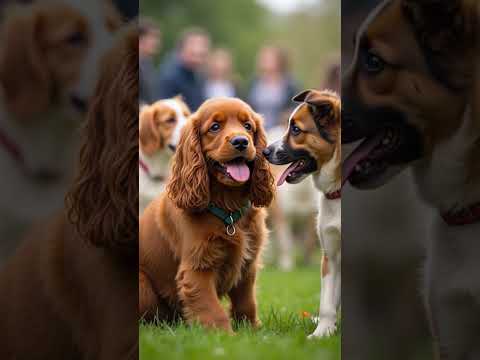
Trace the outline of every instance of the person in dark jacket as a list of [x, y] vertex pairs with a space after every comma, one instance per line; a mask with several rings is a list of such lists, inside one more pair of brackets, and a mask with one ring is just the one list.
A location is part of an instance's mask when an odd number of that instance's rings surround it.
[[181, 95], [192, 111], [194, 111], [203, 103], [206, 98], [205, 91], [205, 80], [202, 73], [210, 51], [210, 37], [207, 32], [199, 28], [194, 28], [185, 31], [180, 38], [174, 53], [170, 55], [160, 69], [158, 89], [158, 97], [162, 99]]
[[293, 104], [291, 100], [299, 90], [289, 71], [288, 60], [286, 52], [281, 48], [273, 46], [265, 46], [259, 51], [257, 59], [257, 73], [249, 92], [248, 101], [257, 112], [263, 115], [265, 128], [268, 130], [280, 124], [285, 114], [291, 110]]
[[156, 99], [154, 79], [156, 75], [156, 71], [153, 58], [159, 51], [161, 35], [158, 26], [152, 20], [145, 18], [140, 18], [139, 21], [139, 99], [140, 103], [153, 103]]

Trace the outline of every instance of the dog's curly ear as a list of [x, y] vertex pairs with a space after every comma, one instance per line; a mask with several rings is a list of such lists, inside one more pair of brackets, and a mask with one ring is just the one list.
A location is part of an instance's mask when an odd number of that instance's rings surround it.
[[263, 125], [263, 120], [260, 115], [252, 111], [252, 118], [256, 125], [255, 144], [256, 150], [256, 154], [250, 185], [250, 200], [252, 204], [258, 207], [268, 207], [271, 203], [274, 197], [275, 192], [274, 179], [270, 167], [270, 165], [263, 154], [263, 150], [267, 147], [267, 140], [265, 131]]
[[52, 94], [52, 81], [46, 61], [46, 55], [42, 51], [44, 40], [42, 39], [44, 19], [44, 12], [39, 5], [33, 6], [28, 12], [24, 6], [17, 5], [11, 8], [9, 13], [1, 27], [1, 39], [3, 50], [0, 56], [0, 80], [3, 85], [6, 103], [9, 110], [20, 118], [27, 118], [46, 110], [50, 103]]
[[138, 99], [138, 33], [134, 26], [125, 30], [125, 33], [106, 56], [100, 72], [101, 76], [91, 103], [82, 134], [82, 141], [75, 179], [66, 199], [68, 217], [82, 239], [93, 245], [113, 250], [138, 262]]
[[179, 143], [173, 159], [173, 163], [171, 169], [171, 177], [167, 186], [167, 193], [169, 197], [175, 204], [179, 208], [187, 210], [198, 210], [206, 208], [210, 201], [210, 196], [208, 171], [206, 161], [202, 150], [200, 134], [200, 124], [201, 120], [198, 114], [193, 114], [188, 120], [188, 122], [182, 130]]
[[141, 110], [139, 118], [139, 140], [142, 150], [147, 155], [152, 155], [156, 151], [162, 149], [164, 146], [163, 140], [160, 134], [158, 126], [156, 122], [156, 110], [151, 107], [147, 106]]

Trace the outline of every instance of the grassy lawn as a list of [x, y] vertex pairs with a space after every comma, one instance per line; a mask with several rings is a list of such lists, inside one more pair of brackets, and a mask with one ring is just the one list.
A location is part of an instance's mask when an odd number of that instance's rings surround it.
[[331, 338], [312, 341], [306, 339], [307, 335], [312, 332], [315, 326], [310, 319], [303, 316], [303, 312], [314, 313], [318, 312], [320, 279], [318, 266], [310, 268], [303, 268], [287, 273], [270, 268], [261, 271], [258, 284], [258, 298], [260, 317], [263, 324], [262, 328], [256, 331], [244, 326], [237, 327], [236, 336], [230, 336], [220, 332], [206, 331], [200, 328], [182, 325], [172, 328], [166, 326], [140, 325], [140, 360], [168, 360], [172, 359], [199, 360], [217, 359], [242, 360], [255, 360], [286, 359], [290, 360], [311, 359], [340, 359], [340, 335]]

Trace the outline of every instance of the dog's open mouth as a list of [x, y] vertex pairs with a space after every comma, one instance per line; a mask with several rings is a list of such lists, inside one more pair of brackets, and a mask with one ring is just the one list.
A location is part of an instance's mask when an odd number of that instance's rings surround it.
[[285, 181], [288, 183], [294, 184], [299, 182], [307, 175], [313, 170], [312, 164], [312, 160], [308, 159], [299, 159], [290, 164], [284, 172], [282, 173], [277, 182], [277, 186], [281, 186]]
[[348, 181], [355, 187], [376, 187], [381, 185], [405, 167], [407, 163], [418, 158], [420, 153], [420, 145], [418, 133], [412, 128], [408, 127], [388, 127], [379, 131], [375, 134], [363, 140], [359, 146], [344, 160], [342, 168], [342, 184]]
[[250, 179], [251, 171], [250, 167], [251, 163], [244, 158], [240, 157], [224, 163], [216, 161], [214, 162], [214, 166], [216, 170], [217, 170], [225, 176], [236, 182], [241, 183], [245, 183]]

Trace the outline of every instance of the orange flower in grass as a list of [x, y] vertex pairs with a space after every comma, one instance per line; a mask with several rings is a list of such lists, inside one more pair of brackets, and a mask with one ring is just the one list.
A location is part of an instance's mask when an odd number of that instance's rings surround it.
[[302, 311], [301, 316], [304, 318], [310, 318], [311, 316], [311, 314], [307, 311]]

